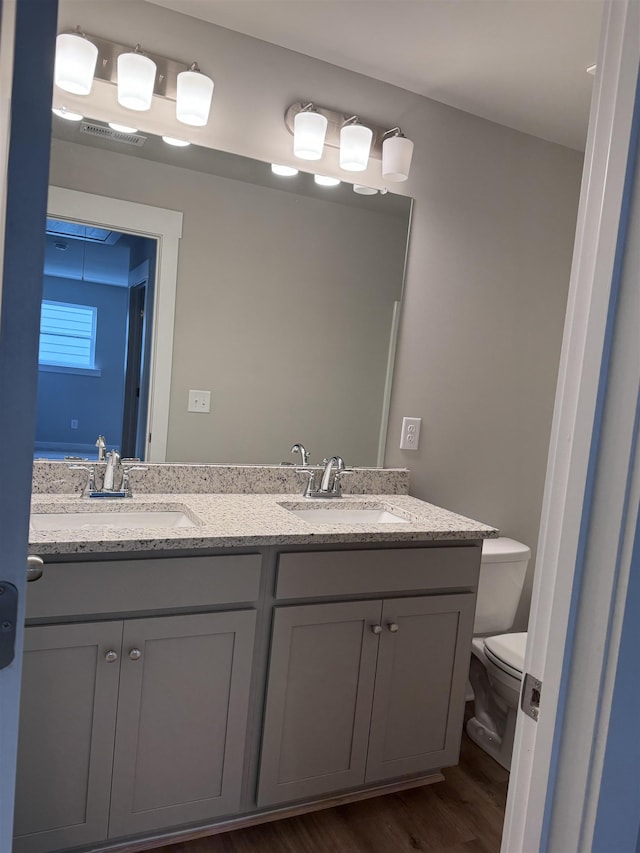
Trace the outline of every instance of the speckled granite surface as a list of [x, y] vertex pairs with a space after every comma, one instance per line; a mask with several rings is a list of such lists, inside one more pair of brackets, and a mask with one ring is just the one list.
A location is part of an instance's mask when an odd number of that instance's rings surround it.
[[[478, 539], [498, 536], [498, 530], [406, 495], [387, 495], [347, 496], [338, 500], [304, 501], [297, 492], [293, 494], [146, 494], [112, 501], [73, 498], [68, 495], [35, 495], [32, 500], [32, 513], [90, 513], [173, 510], [183, 511], [194, 523], [194, 527], [135, 529], [89, 526], [81, 528], [30, 532], [30, 550], [37, 554], [123, 553], [165, 551], [181, 549], [223, 548], [293, 544], [364, 543]], [[406, 519], [408, 523], [312, 523], [298, 519], [285, 506], [323, 509], [357, 507], [388, 510]]]
[[[130, 479], [133, 494], [205, 494], [209, 493], [232, 494], [265, 494], [302, 493], [306, 479], [304, 475], [298, 474], [293, 466], [254, 466], [203, 464], [141, 463], [148, 470], [131, 472]], [[96, 469], [98, 484], [102, 481], [104, 463], [87, 462], [35, 461], [33, 468], [33, 494], [80, 494], [86, 484], [87, 472], [73, 469], [69, 466], [73, 464], [88, 466], [93, 465]], [[409, 494], [409, 471], [405, 469], [356, 468], [342, 479], [345, 494]]]

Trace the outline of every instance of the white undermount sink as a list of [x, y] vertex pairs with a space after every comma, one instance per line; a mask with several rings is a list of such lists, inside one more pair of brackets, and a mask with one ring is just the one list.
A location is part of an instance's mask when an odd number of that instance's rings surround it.
[[409, 524], [408, 520], [384, 508], [369, 508], [354, 506], [347, 506], [338, 508], [333, 507], [303, 508], [284, 508], [300, 519], [311, 523], [342, 524]]
[[106, 510], [93, 512], [80, 511], [68, 512], [51, 512], [33, 513], [30, 518], [30, 526], [33, 531], [76, 530], [85, 528], [128, 529], [177, 528], [192, 527], [197, 526], [184, 512], [177, 510], [144, 510], [110, 511]]

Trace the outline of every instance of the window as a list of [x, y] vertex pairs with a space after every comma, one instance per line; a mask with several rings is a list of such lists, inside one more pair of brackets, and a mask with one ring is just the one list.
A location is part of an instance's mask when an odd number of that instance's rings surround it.
[[99, 374], [95, 367], [95, 348], [97, 317], [97, 308], [89, 306], [43, 300], [41, 308], [41, 316], [39, 362], [41, 369]]

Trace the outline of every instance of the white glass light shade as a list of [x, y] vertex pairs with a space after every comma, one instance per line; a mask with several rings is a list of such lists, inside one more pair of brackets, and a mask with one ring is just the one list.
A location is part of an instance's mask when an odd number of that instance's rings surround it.
[[384, 140], [382, 147], [382, 177], [387, 180], [393, 182], [400, 182], [408, 179], [409, 174], [414, 145], [411, 140], [403, 136], [393, 136]]
[[128, 133], [132, 134], [137, 133], [138, 129], [133, 127], [116, 123], [109, 122], [108, 125], [111, 129], [117, 132]]
[[166, 136], [161, 136], [164, 142], [175, 147], [186, 147], [192, 144], [188, 141], [177, 138]]
[[98, 48], [83, 36], [79, 34], [59, 34], [56, 39], [56, 47], [54, 73], [54, 81], [57, 86], [68, 92], [79, 95], [88, 95], [91, 90], [98, 54]]
[[293, 167], [277, 164], [271, 164], [271, 169], [273, 173], [279, 176], [289, 177], [294, 176], [298, 174], [299, 170]]
[[149, 58], [138, 52], [129, 52], [118, 56], [117, 63], [117, 100], [120, 105], [131, 110], [142, 111], [150, 109], [154, 87], [156, 71], [156, 64]]
[[333, 177], [320, 175], [316, 174], [314, 178], [315, 183], [319, 185], [329, 187], [333, 187], [338, 185], [342, 182], [338, 179]]
[[66, 107], [63, 106], [58, 108], [52, 108], [52, 112], [57, 116], [66, 120], [73, 121], [81, 121], [84, 117], [83, 115], [73, 112], [69, 111]]
[[366, 195], [373, 195], [378, 193], [378, 190], [374, 188], [359, 184], [353, 184], [353, 191], [359, 194]]
[[369, 155], [373, 134], [371, 129], [361, 124], [352, 124], [343, 126], [340, 132], [340, 168], [349, 171], [364, 171], [367, 167]]
[[294, 121], [294, 155], [299, 158], [307, 160], [319, 160], [322, 156], [324, 143], [328, 122], [327, 118], [318, 112], [308, 111], [302, 111], [296, 114]]
[[189, 70], [177, 74], [176, 119], [185, 124], [193, 126], [205, 126], [208, 121], [214, 86], [214, 80], [197, 71]]

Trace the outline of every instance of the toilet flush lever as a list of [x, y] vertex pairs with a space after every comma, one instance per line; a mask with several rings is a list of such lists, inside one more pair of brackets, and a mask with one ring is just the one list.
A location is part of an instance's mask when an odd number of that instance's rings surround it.
[[527, 672], [524, 677], [521, 698], [521, 710], [537, 722], [539, 715], [539, 709], [542, 687], [542, 682]]

